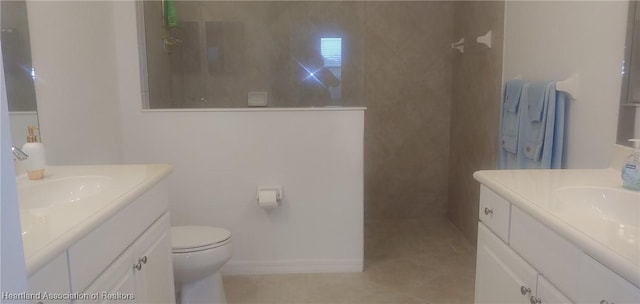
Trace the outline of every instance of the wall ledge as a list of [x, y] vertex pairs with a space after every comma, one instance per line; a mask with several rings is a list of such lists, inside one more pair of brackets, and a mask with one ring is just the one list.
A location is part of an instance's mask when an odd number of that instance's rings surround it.
[[263, 107], [259, 108], [191, 108], [169, 109], [141, 109], [140, 111], [144, 113], [155, 113], [178, 112], [285, 112], [308, 111], [365, 111], [368, 109], [365, 107], [316, 107], [294, 108], [272, 108]]

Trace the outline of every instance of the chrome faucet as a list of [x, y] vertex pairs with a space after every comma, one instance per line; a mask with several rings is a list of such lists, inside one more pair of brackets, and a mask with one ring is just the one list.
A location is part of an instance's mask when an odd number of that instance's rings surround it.
[[15, 159], [20, 160], [26, 160], [29, 156], [19, 148], [12, 146], [12, 152], [14, 156]]

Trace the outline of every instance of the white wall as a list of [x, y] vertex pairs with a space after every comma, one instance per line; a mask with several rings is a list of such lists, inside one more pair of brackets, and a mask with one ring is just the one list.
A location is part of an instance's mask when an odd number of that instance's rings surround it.
[[[126, 162], [157, 162], [174, 164], [174, 171], [170, 177], [170, 203], [173, 225], [194, 224], [219, 226], [229, 229], [233, 235], [234, 254], [225, 271], [232, 272], [358, 271], [362, 269], [363, 249], [363, 138], [364, 114], [363, 110], [345, 111], [311, 111], [141, 112], [141, 93], [134, 4], [130, 2], [116, 2], [114, 6], [115, 27], [119, 76], [119, 96], [121, 101], [124, 155]], [[256, 188], [260, 185], [284, 185], [284, 201], [282, 207], [269, 213], [256, 206]]]
[[569, 168], [604, 168], [608, 166], [616, 139], [618, 111], [622, 79], [621, 70], [624, 51], [628, 3], [624, 1], [559, 1], [555, 2], [537, 1], [508, 1], [506, 5], [503, 80], [513, 79], [519, 74], [530, 80], [562, 80], [574, 73], [580, 74], [580, 90], [578, 99], [568, 103], [567, 132], [565, 144], [566, 161], [565, 166]]
[[32, 59], [36, 74], [35, 84], [38, 110], [40, 114], [41, 139], [45, 146], [48, 164], [87, 164], [114, 163], [122, 161], [121, 133], [120, 126], [116, 76], [112, 5], [109, 1], [28, 1], [27, 5], [31, 43]]

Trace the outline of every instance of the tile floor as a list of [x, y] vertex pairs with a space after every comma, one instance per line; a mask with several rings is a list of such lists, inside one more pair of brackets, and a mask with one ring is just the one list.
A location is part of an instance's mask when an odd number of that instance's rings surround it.
[[422, 303], [432, 304], [441, 303], [472, 303], [474, 291], [475, 261], [475, 249], [446, 218], [425, 221], [413, 220], [379, 220], [365, 222], [365, 270], [361, 273], [250, 275], [224, 276], [225, 288], [229, 304], [258, 303], [262, 304], [291, 303], [346, 304], [385, 303], [389, 304]]

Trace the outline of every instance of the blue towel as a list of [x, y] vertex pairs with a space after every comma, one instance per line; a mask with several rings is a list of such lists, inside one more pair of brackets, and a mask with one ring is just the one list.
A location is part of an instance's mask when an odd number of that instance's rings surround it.
[[521, 114], [524, 119], [520, 119], [519, 132], [521, 137], [518, 143], [518, 151], [522, 152], [517, 154], [517, 168], [536, 168], [541, 159], [545, 132], [546, 120], [547, 116], [545, 111], [549, 104], [548, 100], [549, 88], [550, 83], [546, 82], [542, 83], [527, 83], [523, 88], [521, 96], [522, 109]]
[[[553, 169], [562, 168], [563, 160], [563, 148], [565, 128], [565, 121], [566, 101], [568, 97], [565, 92], [556, 92], [556, 100], [554, 121], [552, 146], [553, 145], [551, 156], [550, 167]], [[549, 138], [546, 136], [551, 136], [551, 132], [548, 132], [549, 135], [545, 135], [545, 145], [547, 145], [546, 140]], [[555, 89], [555, 83], [554, 85], [554, 91]]]
[[515, 167], [517, 163], [516, 159], [519, 123], [519, 108], [522, 89], [525, 82], [521, 80], [511, 80], [506, 82], [505, 89], [504, 101], [502, 105], [500, 120], [500, 134], [499, 138], [500, 142], [498, 153], [497, 165], [498, 169], [506, 169]]
[[502, 107], [499, 142], [497, 169], [521, 169], [534, 168], [538, 169], [551, 168], [561, 168], [562, 162], [566, 93], [556, 91], [554, 82], [548, 82], [526, 83], [520, 80], [507, 81], [505, 88], [505, 101]]
[[[554, 82], [541, 82], [537, 83], [530, 83], [524, 86], [521, 98], [522, 116], [528, 119], [521, 119], [519, 129], [520, 137], [518, 142], [517, 167], [522, 169], [531, 168], [539, 169], [560, 168], [561, 164], [564, 127], [564, 93], [558, 94], [556, 92]], [[560, 99], [561, 107], [559, 107], [558, 97]]]
[[518, 109], [518, 106], [520, 102], [520, 97], [522, 88], [525, 83], [523, 80], [516, 79], [512, 80], [506, 82], [505, 90], [504, 105], [504, 110], [510, 113], [517, 113]]
[[527, 85], [526, 89], [523, 90], [523, 94], [522, 98], [526, 100], [526, 109], [522, 109], [527, 111], [527, 116], [530, 122], [541, 122], [543, 118], [544, 114], [545, 107], [548, 103], [548, 83], [532, 83]]

